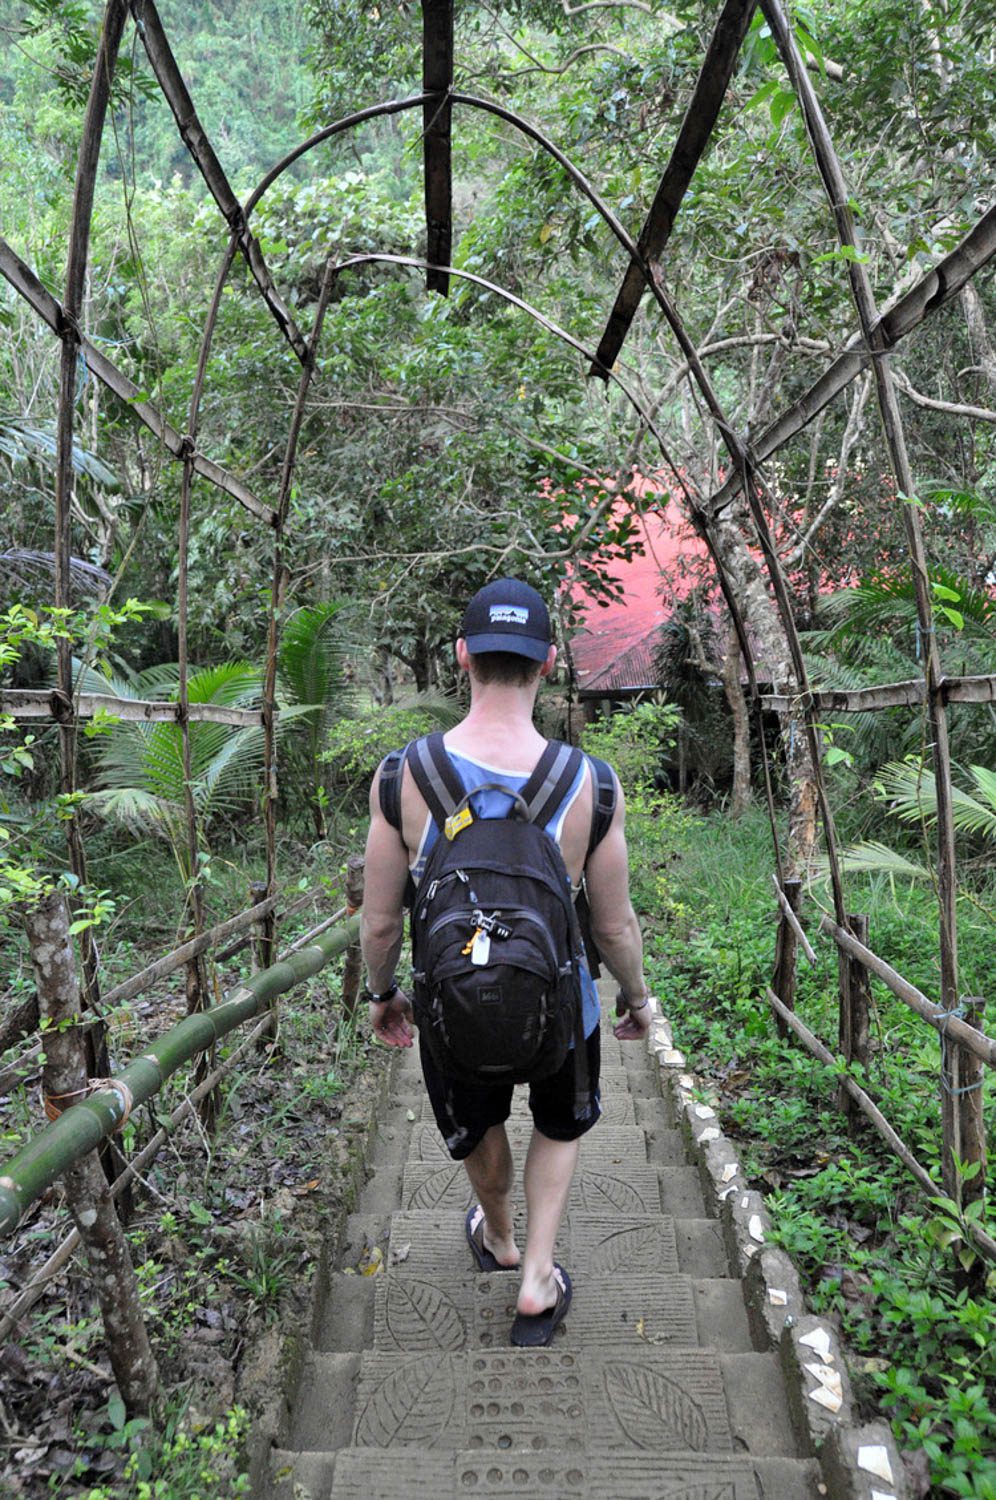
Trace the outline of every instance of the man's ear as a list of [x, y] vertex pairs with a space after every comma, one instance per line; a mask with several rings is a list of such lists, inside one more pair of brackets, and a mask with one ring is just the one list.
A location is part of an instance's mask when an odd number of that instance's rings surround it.
[[551, 643], [546, 658], [540, 669], [540, 677], [545, 678], [551, 673], [555, 665], [557, 657], [557, 647]]
[[457, 664], [462, 671], [469, 671], [470, 654], [467, 648], [466, 642], [463, 637], [458, 637], [455, 643], [455, 651]]

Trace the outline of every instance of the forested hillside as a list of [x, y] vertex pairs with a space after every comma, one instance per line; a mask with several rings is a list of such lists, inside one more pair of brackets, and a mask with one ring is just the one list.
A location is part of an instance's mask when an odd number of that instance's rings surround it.
[[[836, 0], [791, 6], [794, 30], [845, 172], [857, 240], [842, 249], [797, 99], [760, 11], [752, 18], [710, 141], [682, 199], [657, 269], [672, 321], [645, 295], [623, 345], [600, 367], [597, 351], [630, 260], [596, 202], [637, 238], [671, 157], [721, 8], [712, 0], [514, 0], [495, 6], [467, 2], [456, 10], [452, 252], [448, 296], [427, 292], [422, 106], [372, 115], [302, 154], [254, 203], [249, 227], [282, 311], [274, 317], [243, 241], [226, 272], [229, 226], [181, 139], [134, 24], [127, 23], [102, 146], [79, 332], [135, 386], [126, 400], [77, 362], [71, 506], [72, 610], [53, 614], [60, 339], [0, 280], [0, 689], [52, 690], [60, 640], [81, 691], [141, 702], [179, 697], [226, 711], [280, 709], [279, 778], [261, 791], [262, 726], [195, 723], [187, 766], [178, 723], [141, 724], [102, 708], [68, 745], [52, 722], [0, 719], [0, 926], [5, 1143], [12, 1153], [40, 1123], [26, 1087], [41, 1066], [35, 1035], [21, 1020], [34, 992], [18, 912], [52, 887], [71, 891], [81, 942], [105, 989], [200, 927], [242, 908], [274, 872], [317, 919], [340, 904], [343, 860], [362, 845], [368, 779], [386, 750], [459, 713], [452, 642], [465, 598], [489, 577], [515, 572], [556, 600], [561, 641], [576, 627], [571, 597], [620, 600], [639, 510], [672, 501], [687, 527], [699, 505], [764, 676], [794, 707], [753, 721], [732, 812], [771, 795], [777, 828], [818, 909], [830, 906], [795, 671], [744, 495], [734, 487], [731, 434], [759, 447], [785, 411], [803, 414], [763, 468], [763, 502], [814, 688], [852, 690], [920, 679], [933, 644], [949, 676], [991, 675], [996, 663], [996, 292], [991, 259], [955, 292], [930, 284], [923, 319], [891, 352], [914, 485], [896, 485], [868, 366], [826, 402], [818, 379], [858, 336], [849, 272], [863, 266], [879, 309], [891, 308], [951, 255], [996, 202], [996, 12], [975, 0]], [[704, 1072], [720, 1029], [738, 1029], [727, 1119], [743, 1131], [780, 1074], [769, 1016], [756, 1006], [771, 889], [754, 824], [737, 825], [728, 870], [697, 875], [708, 835], [665, 797], [678, 718], [686, 747], [702, 742], [695, 812], [726, 834], [746, 684], [715, 575], [695, 552], [676, 598], [661, 576], [668, 617], [654, 656], [659, 707], [604, 728], [606, 754], [630, 755], [642, 905], [661, 980], [686, 975], [696, 1002], [683, 1017]], [[979, 1467], [996, 1424], [985, 1390], [965, 1416], [958, 1391], [985, 1387], [996, 1342], [986, 1284], [873, 1155], [850, 1170], [850, 1143], [810, 1102], [784, 1178], [771, 1140], [749, 1145], [757, 1180], [783, 1195], [784, 1240], [805, 1262], [817, 1300], [850, 1324], [867, 1362], [892, 1337], [884, 1367], [862, 1366], [861, 1398], [934, 1466], [922, 1489], [992, 1500], [993, 1467]], [[353, 112], [422, 92], [422, 13], [409, 0], [161, 1], [160, 18], [202, 126], [240, 203], [294, 146]], [[922, 705], [826, 715], [815, 732], [858, 910], [883, 910], [890, 959], [936, 994], [937, 803], [931, 725]], [[0, 0], [0, 237], [56, 298], [63, 298], [75, 174], [103, 7], [94, 0]], [[217, 1274], [228, 1319], [250, 1285], [257, 1324], [294, 1280], [282, 1225], [251, 1244], [225, 1219], [246, 1189], [236, 1140], [219, 1183], [206, 1186], [188, 1271], [172, 1198], [133, 1231], [150, 1263], [145, 1306], [171, 1287], [166, 1369], [197, 1384], [183, 1329], [190, 1283]], [[955, 779], [962, 994], [991, 988], [996, 718], [982, 698], [947, 705]], [[321, 1004], [290, 1015], [284, 1081], [249, 1088], [248, 1114], [292, 1121], [266, 1158], [267, 1192], [308, 1180], [307, 1132], [327, 1129], [366, 1054], [354, 1027], [327, 1040]], [[63, 1414], [68, 1434], [85, 1391], [109, 1441], [30, 1480], [75, 1494], [113, 1466], [108, 1397], [93, 1368], [102, 1337], [77, 1280], [53, 1336], [79, 1355]], [[884, 1011], [874, 1049], [900, 1071], [882, 1084], [936, 1171], [938, 1037], [916, 1041]], [[193, 479], [181, 629], [179, 547], [183, 471], [142, 420], [148, 405], [230, 479], [227, 489]], [[188, 997], [159, 990], [156, 1015], [109, 1017], [122, 1055], [181, 1012]], [[31, 1341], [17, 1403], [18, 1432], [42, 1418], [46, 1333]], [[324, 314], [292, 477], [285, 462], [305, 343]], [[932, 626], [921, 629], [905, 516], [921, 523]], [[807, 1180], [844, 1161], [819, 1201], [842, 1222], [817, 1230]], [[225, 1412], [234, 1405], [242, 1334], [225, 1323]], [[565, 730], [566, 673], [540, 701], [545, 730]], [[20, 1239], [6, 1273], [13, 1289], [31, 1280], [41, 1251]], [[848, 1297], [842, 1266], [870, 1238], [877, 1262]], [[85, 881], [66, 851], [67, 826], [91, 851]], [[922, 1333], [937, 1370], [906, 1381]], [[877, 1323], [870, 1310], [879, 1273], [893, 1298]], [[822, 1005], [836, 981], [821, 971], [806, 996]], [[214, 966], [199, 981], [210, 998], [224, 987]]]

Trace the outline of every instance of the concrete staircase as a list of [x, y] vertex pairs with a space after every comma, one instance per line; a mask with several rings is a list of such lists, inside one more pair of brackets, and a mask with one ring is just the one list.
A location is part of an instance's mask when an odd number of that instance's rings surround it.
[[[430, 1118], [414, 1051], [398, 1056], [389, 1104], [370, 1152], [371, 1171], [336, 1257], [292, 1410], [255, 1493], [286, 1500], [450, 1500], [458, 1496], [592, 1497], [604, 1500], [812, 1500], [827, 1493], [811, 1444], [795, 1427], [782, 1362], [748, 1317], [741, 1280], [732, 1271], [720, 1220], [708, 1212], [698, 1167], [691, 1164], [653, 1053], [638, 1044], [618, 1044], [606, 1023], [603, 1038], [603, 1121], [586, 1137], [557, 1254], [575, 1283], [572, 1311], [546, 1350], [516, 1350], [509, 1343], [516, 1275], [478, 1273], [464, 1239], [463, 1216], [471, 1200], [464, 1170], [449, 1160]], [[519, 1176], [530, 1124], [521, 1090], [509, 1126]]]

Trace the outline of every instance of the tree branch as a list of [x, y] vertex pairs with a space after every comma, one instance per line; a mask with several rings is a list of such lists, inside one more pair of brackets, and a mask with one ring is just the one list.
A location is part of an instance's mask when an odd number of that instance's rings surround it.
[[914, 389], [905, 373], [893, 365], [893, 375], [900, 390], [915, 404], [925, 408], [939, 411], [947, 414], [990, 423], [996, 423], [996, 411], [970, 405], [950, 402], [928, 396]]

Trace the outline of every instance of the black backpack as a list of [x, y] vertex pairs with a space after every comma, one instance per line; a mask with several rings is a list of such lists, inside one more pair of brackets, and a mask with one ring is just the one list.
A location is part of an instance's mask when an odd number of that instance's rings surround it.
[[[485, 783], [466, 794], [438, 733], [411, 743], [403, 754], [439, 831], [411, 903], [415, 1019], [439, 1067], [449, 1075], [480, 1084], [529, 1083], [550, 1076], [564, 1064], [573, 1040], [575, 1056], [575, 1113], [582, 1117], [590, 1107], [579, 967], [583, 943], [561, 852], [543, 826], [556, 812], [575, 780], [583, 757], [579, 749], [550, 741], [520, 795], [499, 782]], [[382, 768], [381, 805], [389, 821], [398, 827], [401, 751]], [[478, 819], [468, 806], [475, 791], [500, 789], [512, 802], [508, 817]], [[605, 777], [598, 776], [600, 821], [611, 822], [611, 810], [605, 804]], [[615, 788], [605, 767], [613, 798]]]

